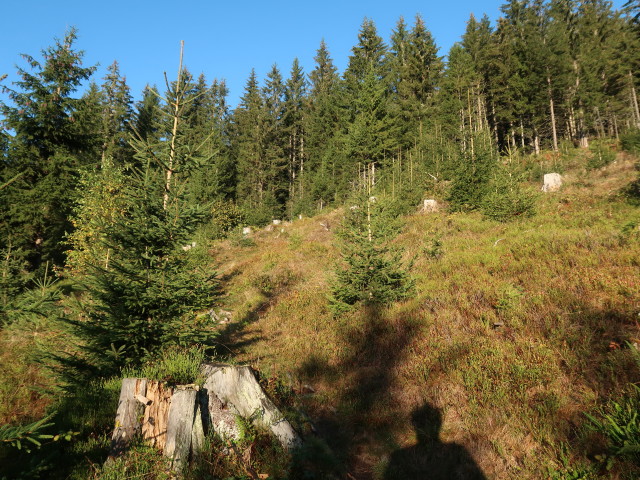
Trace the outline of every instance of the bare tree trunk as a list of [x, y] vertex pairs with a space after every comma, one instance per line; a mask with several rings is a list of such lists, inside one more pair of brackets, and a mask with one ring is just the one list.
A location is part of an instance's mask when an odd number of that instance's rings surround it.
[[549, 99], [552, 130], [553, 148], [554, 152], [558, 152], [558, 147], [557, 132], [555, 114], [554, 104], [551, 85], [551, 79], [549, 74], [547, 74], [548, 93]]
[[634, 83], [632, 74], [633, 73], [629, 72], [630, 87], [631, 97], [632, 108], [635, 126], [636, 128], [640, 128], [640, 113], [638, 101]]
[[172, 135], [170, 145], [170, 151], [169, 160], [166, 173], [166, 177], [165, 190], [163, 204], [165, 211], [169, 200], [169, 196], [171, 184], [171, 179], [173, 171], [176, 154], [175, 144], [178, 126], [178, 122], [181, 108], [182, 106], [180, 102], [183, 58], [184, 42], [182, 39], [181, 43], [178, 76], [176, 84], [175, 99], [174, 106]]

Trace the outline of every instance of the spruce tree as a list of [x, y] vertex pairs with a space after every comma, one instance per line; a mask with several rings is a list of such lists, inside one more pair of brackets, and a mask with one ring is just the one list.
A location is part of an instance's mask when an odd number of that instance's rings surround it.
[[95, 137], [87, 128], [87, 123], [76, 121], [81, 100], [73, 97], [74, 93], [96, 68], [82, 66], [83, 52], [75, 50], [76, 30], [71, 28], [61, 40], [56, 40], [55, 44], [42, 52], [43, 62], [28, 55], [22, 55], [29, 69], [18, 68], [20, 80], [14, 83], [15, 88], [3, 87], [11, 102], [0, 104], [6, 128], [13, 131], [3, 174], [4, 179], [21, 172], [20, 177], [3, 190], [4, 201], [0, 214], [0, 249], [12, 244], [14, 252], [23, 252], [33, 270], [50, 262], [60, 266], [64, 259], [62, 239], [66, 231], [71, 231], [69, 217], [73, 203], [71, 194], [77, 183], [79, 168], [93, 160], [95, 153]]
[[194, 100], [188, 89], [188, 77], [183, 73], [181, 59], [178, 80], [168, 86], [167, 122], [172, 126], [160, 144], [139, 138], [133, 142], [140, 169], [134, 169], [120, 186], [119, 214], [104, 222], [101, 236], [109, 255], [109, 261], [91, 262], [84, 282], [91, 299], [86, 308], [86, 319], [70, 321], [84, 342], [85, 356], [74, 361], [80, 372], [103, 376], [112, 374], [127, 365], [137, 365], [172, 344], [188, 344], [207, 340], [206, 326], [194, 315], [197, 310], [212, 304], [215, 298], [216, 286], [214, 273], [190, 263], [191, 250], [183, 247], [191, 244], [195, 230], [205, 217], [202, 208], [187, 201], [185, 184], [200, 165], [197, 147], [185, 143], [186, 136], [182, 128], [186, 109]]
[[118, 62], [114, 61], [109, 67], [102, 86], [103, 98], [102, 150], [102, 159], [112, 158], [117, 165], [124, 165], [131, 162], [133, 156], [133, 152], [129, 144], [131, 129], [130, 125], [133, 118], [132, 98], [125, 78], [120, 75]]
[[284, 100], [283, 128], [287, 138], [285, 145], [285, 150], [288, 161], [288, 198], [291, 207], [289, 217], [300, 211], [292, 206], [303, 201], [305, 194], [305, 162], [306, 158], [305, 149], [304, 114], [307, 82], [303, 71], [296, 57], [292, 66], [290, 76], [285, 85]]
[[320, 209], [334, 201], [341, 189], [340, 172], [345, 162], [344, 133], [347, 113], [343, 106], [343, 92], [342, 83], [328, 51], [326, 44], [322, 41], [315, 57], [316, 66], [310, 74], [310, 93], [307, 104], [304, 128], [306, 141], [305, 146], [309, 175], [304, 176], [305, 190], [309, 195], [306, 207], [308, 213], [313, 212], [316, 208]]
[[261, 208], [267, 191], [267, 185], [265, 147], [265, 136], [263, 99], [261, 95], [255, 70], [252, 71], [245, 87], [245, 92], [233, 114], [233, 148], [237, 166], [237, 183], [236, 192], [237, 202], [248, 215], [248, 221], [255, 224], [264, 223], [270, 220], [268, 213], [263, 212]]
[[338, 232], [341, 261], [337, 268], [330, 295], [330, 307], [336, 317], [360, 305], [373, 305], [382, 306], [407, 297], [413, 289], [413, 282], [402, 264], [400, 251], [391, 250], [389, 243], [397, 234], [401, 226], [399, 219], [391, 210], [387, 208], [389, 204], [374, 197], [368, 197], [369, 192], [362, 194], [345, 216]]

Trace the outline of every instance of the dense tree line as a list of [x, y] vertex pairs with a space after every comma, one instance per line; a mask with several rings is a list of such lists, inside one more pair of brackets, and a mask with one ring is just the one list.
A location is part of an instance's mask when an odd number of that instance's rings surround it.
[[[638, 101], [640, 44], [636, 2], [620, 13], [606, 0], [511, 0], [502, 6], [502, 17], [493, 26], [487, 17], [469, 19], [462, 40], [452, 47], [445, 59], [420, 15], [410, 25], [400, 18], [388, 43], [380, 37], [372, 20], [364, 19], [344, 73], [337, 70], [324, 40], [319, 46], [312, 71], [305, 73], [296, 59], [285, 76], [275, 64], [262, 83], [252, 70], [237, 108], [228, 106], [225, 82], [192, 76], [185, 68], [178, 81], [187, 101], [175, 112], [176, 84], [168, 84], [165, 92], [150, 85], [136, 104], [116, 62], [78, 98], [75, 92], [96, 70], [82, 65], [82, 53], [74, 50], [74, 30], [44, 52], [40, 60], [24, 55], [27, 67], [18, 71], [19, 80], [11, 85], [3, 82], [0, 191], [0, 239], [3, 303], [47, 265], [84, 270], [83, 263], [106, 262], [110, 251], [104, 235], [128, 209], [124, 185], [155, 161], [157, 171], [164, 171], [164, 186], [154, 185], [168, 201], [174, 194], [204, 208], [203, 219], [217, 226], [216, 235], [241, 221], [259, 225], [276, 218], [309, 215], [373, 188], [403, 199], [426, 190], [432, 181], [452, 180], [453, 205], [473, 209], [476, 184], [489, 178], [500, 152], [558, 150], [565, 143], [586, 147], [593, 138], [615, 137], [630, 129], [640, 128]], [[192, 160], [190, 168], [163, 163], [177, 155]]]

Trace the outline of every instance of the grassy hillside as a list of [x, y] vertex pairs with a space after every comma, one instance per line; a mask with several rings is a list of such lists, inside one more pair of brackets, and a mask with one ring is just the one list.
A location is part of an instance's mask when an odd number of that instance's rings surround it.
[[[345, 212], [338, 210], [219, 241], [202, 260], [218, 271], [226, 294], [218, 307], [231, 312], [231, 319], [217, 325], [220, 356], [252, 365], [260, 373], [269, 391], [284, 401], [306, 431], [307, 446], [296, 461], [292, 478], [411, 478], [412, 468], [433, 471], [433, 477], [523, 479], [636, 478], [640, 471], [637, 461], [618, 459], [606, 471], [607, 438], [601, 431], [591, 427], [585, 412], [598, 419], [633, 396], [632, 382], [640, 382], [640, 211], [623, 192], [637, 176], [636, 159], [621, 153], [608, 167], [587, 169], [588, 154], [513, 160], [524, 163], [536, 190], [540, 172], [562, 171], [566, 182], [560, 192], [538, 195], [535, 215], [504, 224], [487, 219], [479, 213], [416, 213], [406, 216], [394, 242], [410, 266], [416, 289], [411, 298], [388, 307], [366, 307], [335, 318], [328, 308], [329, 287], [339, 256], [334, 235]], [[41, 392], [54, 383], [32, 359], [35, 351], [72, 347], [51, 318], [38, 323], [14, 324], [0, 331], [0, 424], [30, 421], [42, 417], [54, 398]], [[101, 403], [88, 398], [55, 405], [60, 409], [87, 413], [75, 424], [82, 424], [83, 447], [72, 447], [66, 463], [80, 463], [72, 478], [97, 478], [101, 474], [90, 462], [102, 462], [108, 443], [109, 423], [113, 417], [118, 386], [106, 383]]]
[[631, 158], [620, 155], [616, 162], [600, 170], [584, 170], [586, 158], [574, 157], [555, 167], [566, 170], [565, 185], [559, 193], [539, 195], [536, 216], [505, 224], [484, 219], [480, 214], [410, 214], [396, 240], [406, 259], [415, 259], [411, 272], [416, 281], [416, 293], [411, 299], [388, 308], [362, 311], [334, 319], [327, 307], [328, 285], [338, 258], [333, 239], [342, 214], [338, 211], [252, 234], [250, 240], [221, 242], [211, 252], [226, 283], [225, 309], [235, 312], [233, 321], [223, 327], [223, 343], [232, 357], [288, 384], [301, 393], [296, 399], [317, 425], [318, 433], [340, 457], [340, 468], [357, 478], [382, 478], [393, 455], [418, 442], [411, 415], [429, 412], [443, 419], [439, 442], [463, 446], [489, 478], [544, 478], [551, 471], [564, 471], [563, 461], [577, 470], [604, 447], [604, 439], [585, 428], [585, 412], [595, 412], [600, 404], [624, 394], [630, 382], [640, 381], [639, 356], [632, 345], [640, 341], [640, 212], [620, 193], [636, 176]]

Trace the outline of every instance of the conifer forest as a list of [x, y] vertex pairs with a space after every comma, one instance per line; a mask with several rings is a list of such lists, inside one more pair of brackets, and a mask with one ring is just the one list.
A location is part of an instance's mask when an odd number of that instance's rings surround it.
[[[188, 44], [167, 54], [166, 82], [132, 93], [116, 60], [101, 79], [76, 45], [78, 31], [71, 27], [43, 51], [24, 54], [16, 72], [0, 72], [0, 479], [172, 479], [635, 479], [640, 470], [640, 2], [630, 0], [618, 11], [607, 0], [508, 0], [496, 22], [471, 16], [458, 43], [442, 53], [423, 18], [399, 19], [389, 38], [381, 38], [372, 19], [363, 18], [344, 72], [335, 67], [327, 31], [307, 72], [295, 58], [289, 67], [250, 73], [237, 105], [231, 105], [225, 80], [188, 70]], [[136, 434], [123, 449], [115, 446], [125, 378], [144, 378], [170, 389], [207, 391], [202, 364], [249, 365], [262, 390], [301, 439], [294, 449], [279, 444], [254, 413], [245, 417], [234, 407], [235, 436], [224, 435], [204, 420], [204, 436], [181, 461]], [[142, 392], [146, 421], [155, 399]], [[553, 172], [563, 185], [545, 184]]]

